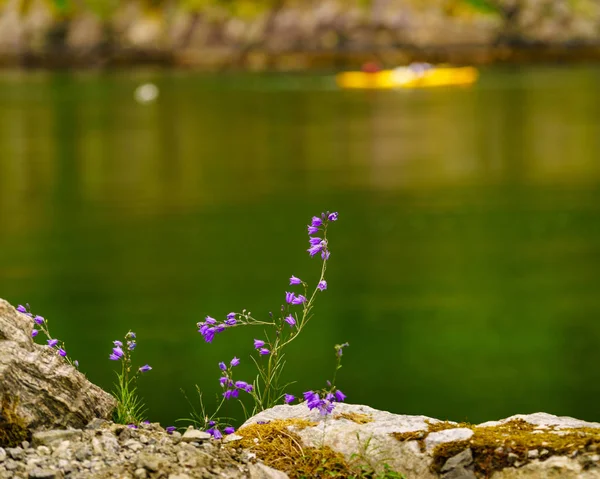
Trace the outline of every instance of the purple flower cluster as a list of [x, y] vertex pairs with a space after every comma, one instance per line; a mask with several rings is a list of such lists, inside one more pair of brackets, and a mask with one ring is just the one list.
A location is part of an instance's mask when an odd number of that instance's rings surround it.
[[315, 216], [312, 218], [311, 225], [307, 226], [309, 237], [310, 248], [307, 250], [312, 258], [320, 252], [322, 260], [328, 260], [330, 256], [330, 252], [328, 248], [327, 240], [321, 237], [315, 236], [325, 229], [328, 223], [331, 222], [337, 221], [338, 217], [338, 212], [331, 213], [327, 212], [321, 214], [321, 217]]
[[34, 338], [42, 331], [47, 337], [47, 344], [50, 348], [55, 349], [58, 355], [68, 360], [68, 362], [78, 368], [78, 361], [72, 362], [67, 358], [67, 352], [64, 347], [64, 343], [57, 339], [53, 339], [50, 335], [47, 322], [41, 315], [33, 315], [30, 311], [30, 307], [27, 303], [26, 306], [18, 305], [17, 311], [33, 319], [34, 327], [31, 333], [31, 337]]
[[307, 299], [305, 296], [301, 295], [296, 296], [295, 294], [290, 292], [286, 292], [285, 297], [285, 299], [288, 304], [297, 305], [305, 303]]
[[270, 350], [264, 347], [265, 345], [265, 341], [257, 339], [254, 339], [254, 348], [258, 351], [260, 355], [266, 355], [270, 354]]
[[320, 414], [323, 416], [330, 414], [333, 410], [336, 402], [341, 402], [346, 399], [346, 395], [341, 390], [336, 390], [335, 393], [327, 392], [329, 393], [324, 393], [322, 398], [319, 393], [312, 391], [303, 392], [304, 399], [307, 401], [307, 405], [310, 410], [314, 409], [318, 409]]
[[[214, 421], [210, 421], [209, 424], [210, 428], [205, 431], [210, 434], [213, 438], [217, 440], [222, 439], [223, 435], [215, 425], [216, 424]], [[228, 434], [232, 434], [235, 432], [235, 428], [230, 426], [223, 428], [223, 432], [228, 435]]]
[[238, 397], [240, 389], [250, 394], [253, 390], [253, 385], [243, 381], [233, 381], [232, 376], [232, 368], [240, 364], [240, 358], [234, 357], [230, 362], [229, 368], [224, 362], [219, 362], [219, 369], [224, 373], [219, 380], [220, 385], [224, 388], [223, 397], [227, 400]]
[[211, 343], [217, 333], [223, 332], [227, 327], [235, 326], [237, 322], [235, 313], [232, 312], [227, 315], [226, 321], [222, 323], [218, 323], [216, 319], [215, 319], [210, 316], [206, 316], [205, 321], [196, 323], [198, 328], [199, 328], [198, 332], [200, 332], [207, 343]]
[[[134, 350], [137, 344], [135, 340], [136, 338], [136, 333], [130, 331], [125, 335], [126, 346], [126, 350], [123, 349], [124, 345], [122, 341], [117, 340], [113, 341], [113, 347], [112, 352], [109, 356], [109, 359], [113, 361], [118, 361], [122, 359], [129, 361], [129, 358], [126, 352], [130, 352]], [[152, 370], [152, 367], [147, 364], [138, 369], [139, 372], [144, 373]]]

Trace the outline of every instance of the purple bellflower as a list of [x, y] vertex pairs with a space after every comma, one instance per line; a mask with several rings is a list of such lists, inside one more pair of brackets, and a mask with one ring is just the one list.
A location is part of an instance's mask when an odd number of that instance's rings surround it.
[[266, 355], [270, 354], [270, 350], [265, 348], [261, 348], [260, 350], [259, 348], [259, 354], [262, 355]]
[[284, 318], [284, 321], [290, 325], [290, 327], [294, 327], [296, 325], [296, 321], [294, 317], [291, 314]]
[[124, 353], [122, 349], [118, 346], [114, 348], [112, 353], [109, 357], [110, 360], [114, 360], [115, 361], [119, 360], [123, 357]]
[[62, 357], [68, 356], [67, 355], [66, 351], [62, 348], [59, 348], [58, 350], [58, 354]]
[[290, 279], [290, 285], [297, 285], [302, 283], [302, 280], [298, 278], [293, 275], [292, 275]]
[[292, 304], [294, 305], [303, 304], [307, 299], [303, 295], [299, 295], [292, 300]]
[[225, 428], [224, 429], [224, 433], [227, 434], [233, 434], [235, 432], [235, 428], [230, 426]]
[[31, 335], [32, 337], [36, 337], [39, 333], [39, 331], [35, 329], [33, 329]]
[[176, 427], [174, 426], [167, 426], [165, 429], [168, 434], [172, 434], [176, 429]]
[[236, 357], [235, 357], [231, 360], [230, 364], [233, 368], [234, 367], [240, 364], [240, 359]]
[[219, 365], [219, 368], [223, 371], [225, 371], [227, 368], [226, 364], [223, 362], [219, 362], [218, 367]]
[[295, 400], [295, 396], [290, 394], [285, 394], [284, 399], [284, 403], [289, 404]]
[[50, 348], [51, 348], [55, 347], [58, 343], [58, 340], [56, 339], [50, 339], [46, 341], [48, 342], [47, 343]]
[[139, 371], [142, 373], [148, 372], [148, 371], [152, 370], [152, 367], [147, 364], [139, 368]]
[[38, 315], [37, 314], [34, 318], [34, 322], [39, 325], [42, 325], [44, 322], [44, 318]]
[[265, 342], [261, 340], [255, 339], [254, 340], [254, 347], [255, 349], [259, 349], [263, 347], [265, 344]]
[[327, 289], [327, 282], [324, 280], [323, 280], [319, 282], [317, 288], [321, 291], [323, 291]]
[[22, 305], [18, 305], [18, 307], [16, 308], [18, 312], [25, 313], [27, 313], [27, 309]]
[[322, 225], [322, 219], [316, 216], [315, 215], [312, 219], [311, 225], [314, 227], [318, 227]]
[[308, 230], [308, 234], [310, 235], [317, 234], [319, 230], [319, 228], [314, 226], [309, 225], [307, 228]]

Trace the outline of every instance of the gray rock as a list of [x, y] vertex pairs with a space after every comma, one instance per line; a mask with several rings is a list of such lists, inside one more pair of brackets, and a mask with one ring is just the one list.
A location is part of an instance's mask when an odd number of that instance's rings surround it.
[[188, 474], [182, 473], [180, 474], [170, 474], [168, 477], [168, 479], [191, 479], [191, 478]]
[[0, 299], [0, 397], [18, 398], [14, 405], [16, 414], [29, 429], [46, 428], [65, 428], [70, 427], [81, 428], [96, 417], [108, 418], [117, 403], [112, 396], [93, 384], [81, 373], [69, 364], [52, 349], [34, 343], [31, 337], [33, 326], [33, 319], [19, 312], [4, 300]]
[[0, 463], [4, 462], [7, 456], [6, 450], [1, 447], [0, 448]]
[[458, 467], [441, 476], [444, 479], [478, 479], [474, 472], [470, 470], [463, 467]]
[[465, 467], [469, 465], [473, 462], [473, 457], [471, 449], [467, 448], [458, 454], [452, 457], [446, 461], [441, 470], [441, 472], [446, 472], [459, 467]]
[[11, 458], [17, 460], [18, 460], [24, 456], [24, 450], [20, 447], [16, 447], [14, 448], [7, 448], [6, 451]]
[[53, 430], [34, 432], [32, 439], [32, 443], [34, 447], [42, 445], [47, 446], [51, 446], [56, 443], [59, 443], [66, 440], [75, 440], [81, 438], [82, 434], [82, 431], [77, 429], [68, 429], [66, 430]]
[[147, 474], [146, 469], [142, 468], [139, 468], [134, 471], [134, 476], [137, 478], [141, 479], [145, 479], [147, 476]]
[[62, 472], [54, 470], [48, 469], [33, 469], [29, 474], [29, 479], [59, 479], [63, 477]]
[[151, 472], [155, 472], [159, 470], [161, 461], [161, 458], [153, 454], [145, 453], [140, 453], [137, 460], [137, 464], [138, 468], [143, 468]]
[[182, 437], [182, 441], [188, 443], [195, 442], [199, 442], [206, 441], [211, 439], [211, 434], [195, 429], [189, 429], [185, 431]]

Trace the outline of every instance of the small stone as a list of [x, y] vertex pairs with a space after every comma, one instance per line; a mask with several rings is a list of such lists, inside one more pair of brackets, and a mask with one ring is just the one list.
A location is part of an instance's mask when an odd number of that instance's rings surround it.
[[133, 439], [128, 439], [124, 444], [123, 442], [123, 447], [125, 447], [135, 452], [140, 450], [144, 448], [143, 447], [140, 443]]
[[194, 456], [189, 452], [184, 450], [181, 450], [177, 452], [177, 458], [179, 462], [182, 466], [192, 468], [196, 467], [197, 463], [197, 462]]
[[463, 467], [458, 467], [441, 476], [442, 479], [478, 479], [474, 472], [470, 470]]
[[32, 439], [32, 444], [35, 446], [44, 445], [49, 446], [57, 442], [61, 442], [67, 440], [73, 440], [81, 438], [83, 431], [75, 429], [68, 430], [58, 430], [42, 431], [34, 433]]
[[80, 462], [82, 462], [87, 459], [89, 459], [92, 455], [92, 451], [90, 447], [88, 446], [83, 446], [78, 448], [77, 448], [74, 455], [75, 455], [75, 459]]
[[5, 469], [11, 471], [11, 470], [15, 470], [18, 466], [18, 464], [16, 461], [9, 459], [4, 463], [4, 465]]
[[21, 443], [21, 447], [25, 450], [26, 450], [30, 447], [30, 443], [28, 441], [24, 441]]
[[168, 479], [191, 479], [190, 476], [184, 473], [179, 473], [181, 474], [170, 474], [168, 477]]
[[29, 479], [58, 479], [63, 477], [62, 472], [54, 470], [48, 469], [33, 469], [29, 474]]
[[542, 449], [540, 452], [540, 456], [543, 456], [549, 454], [549, 451], [546, 449]]
[[85, 426], [85, 429], [90, 430], [94, 430], [101, 429], [108, 426], [110, 424], [109, 421], [103, 419], [97, 418], [95, 419], [94, 419], [89, 423]]
[[203, 431], [198, 430], [194, 429], [189, 429], [182, 435], [182, 441], [190, 443], [193, 442], [200, 442], [209, 440], [212, 436], [210, 434]]
[[5, 449], [4, 450], [1, 446], [0, 449], [0, 463], [4, 462], [7, 456]]
[[24, 453], [24, 450], [20, 447], [16, 447], [14, 448], [7, 448], [6, 451], [12, 459], [18, 460], [23, 457]]
[[516, 454], [511, 452], [507, 456], [508, 461], [512, 463], [518, 460], [519, 458], [520, 457]]
[[42, 445], [37, 447], [37, 451], [38, 455], [42, 456], [46, 456], [50, 455], [51, 451], [49, 447], [44, 445]]
[[539, 457], [539, 452], [537, 449], [533, 449], [528, 451], [528, 458], [530, 459], [534, 459], [538, 457]]
[[142, 468], [139, 468], [135, 470], [134, 475], [137, 478], [141, 479], [145, 479], [147, 476], [146, 469]]
[[465, 467], [469, 465], [473, 462], [473, 458], [471, 449], [467, 448], [458, 454], [448, 459], [442, 468], [440, 472], [445, 472], [449, 471], [458, 467]]
[[137, 464], [138, 468], [144, 468], [151, 472], [155, 472], [159, 470], [159, 464], [160, 462], [158, 457], [154, 455], [146, 453], [140, 453], [138, 457]]

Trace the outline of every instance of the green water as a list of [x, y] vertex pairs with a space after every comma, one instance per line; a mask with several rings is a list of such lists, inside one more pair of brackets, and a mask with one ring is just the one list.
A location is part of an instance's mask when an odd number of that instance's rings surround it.
[[[194, 325], [208, 314], [218, 318], [245, 308], [263, 317], [281, 306], [290, 274], [314, 282], [319, 262], [308, 258], [306, 224], [314, 213], [337, 209], [341, 218], [330, 231], [329, 289], [321, 295], [312, 324], [288, 352], [287, 378], [298, 382], [288, 390], [294, 394], [323, 386], [334, 370], [333, 344], [349, 341], [338, 383], [350, 401], [396, 412], [475, 422], [536, 410], [600, 421], [600, 88], [600, 67], [489, 69], [474, 88], [387, 92], [346, 92], [336, 90], [331, 76], [200, 75], [169, 72], [53, 74], [4, 74], [0, 81], [0, 296], [15, 304], [30, 302], [35, 312], [50, 318], [53, 335], [65, 340], [68, 351], [91, 380], [109, 390], [114, 382], [111, 343], [132, 328], [140, 340], [134, 361], [154, 367], [139, 383], [151, 419], [170, 424], [190, 410], [179, 388], [191, 395], [199, 383], [210, 407], [219, 388], [217, 362], [241, 357], [237, 379], [252, 380], [252, 341], [262, 330], [233, 330], [218, 336], [213, 344], [204, 344]], [[157, 102], [140, 106], [133, 99], [134, 88], [142, 82], [154, 81], [161, 91]], [[234, 406], [225, 413], [240, 415]]]

